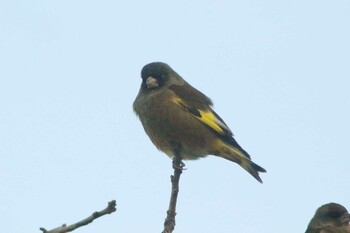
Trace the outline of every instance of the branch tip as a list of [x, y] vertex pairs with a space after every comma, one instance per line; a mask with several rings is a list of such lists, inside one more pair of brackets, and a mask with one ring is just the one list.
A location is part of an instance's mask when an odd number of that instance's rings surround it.
[[92, 213], [90, 217], [84, 219], [78, 222], [68, 226], [65, 224], [64, 224], [61, 226], [51, 230], [47, 231], [45, 228], [41, 227], [40, 230], [44, 233], [66, 233], [74, 230], [80, 227], [87, 225], [92, 222], [96, 219], [104, 215], [109, 214], [110, 214], [116, 211], [116, 202], [117, 201], [113, 200], [109, 202], [106, 208], [100, 211], [96, 211]]

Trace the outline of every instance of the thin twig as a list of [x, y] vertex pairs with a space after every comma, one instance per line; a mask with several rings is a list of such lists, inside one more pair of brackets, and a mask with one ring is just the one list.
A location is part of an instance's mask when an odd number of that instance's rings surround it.
[[54, 229], [50, 230], [49, 231], [44, 228], [40, 228], [40, 230], [44, 233], [64, 233], [72, 231], [78, 228], [86, 225], [92, 222], [96, 219], [107, 214], [110, 214], [116, 211], [116, 202], [117, 201], [113, 200], [109, 202], [107, 207], [104, 209], [103, 210], [94, 212], [91, 216], [78, 222], [68, 226], [65, 224], [64, 224], [61, 226]]
[[174, 175], [171, 176], [172, 187], [171, 191], [171, 195], [169, 204], [169, 208], [167, 212], [167, 216], [164, 223], [164, 229], [162, 233], [172, 233], [175, 227], [176, 206], [177, 202], [177, 198], [179, 190], [179, 180], [183, 170], [184, 170], [184, 164], [182, 161], [179, 150], [175, 150], [175, 155], [173, 159], [173, 163]]

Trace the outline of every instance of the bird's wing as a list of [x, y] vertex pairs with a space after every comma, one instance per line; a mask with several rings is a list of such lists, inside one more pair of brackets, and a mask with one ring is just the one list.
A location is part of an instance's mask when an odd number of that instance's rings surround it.
[[203, 109], [208, 108], [213, 105], [212, 101], [206, 96], [203, 93], [196, 89], [186, 82], [185, 83], [184, 85], [172, 85], [168, 88], [175, 93], [175, 95], [183, 100], [188, 103], [188, 104], [197, 108], [201, 108]]
[[233, 133], [226, 124], [215, 111], [211, 108], [212, 104], [211, 100], [201, 92], [186, 83], [186, 85], [180, 86], [176, 85], [172, 85], [168, 88], [173, 92], [174, 96], [172, 101], [177, 104], [194, 117], [218, 136], [223, 142], [228, 144], [241, 151], [248, 159], [250, 156], [237, 142], [233, 137]]
[[173, 85], [168, 88], [173, 91], [175, 95], [173, 101], [181, 106], [185, 110], [194, 116], [198, 120], [203, 123], [207, 127], [208, 127], [226, 141], [231, 141], [233, 134], [232, 132], [222, 119], [215, 112], [211, 107], [212, 103], [210, 99], [202, 93], [188, 84], [181, 86]]

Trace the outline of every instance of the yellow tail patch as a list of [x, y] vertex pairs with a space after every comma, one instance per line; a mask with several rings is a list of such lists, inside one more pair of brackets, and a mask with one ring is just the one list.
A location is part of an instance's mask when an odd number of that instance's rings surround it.
[[217, 151], [219, 154], [217, 155], [230, 159], [231, 161], [232, 157], [236, 157], [239, 161], [243, 160], [247, 160], [248, 158], [238, 149], [226, 144], [221, 140], [219, 139], [215, 141], [214, 147]]

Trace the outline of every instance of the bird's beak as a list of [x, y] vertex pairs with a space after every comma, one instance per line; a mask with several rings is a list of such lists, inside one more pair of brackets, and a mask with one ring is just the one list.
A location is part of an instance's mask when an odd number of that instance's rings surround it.
[[348, 213], [344, 214], [345, 215], [341, 218], [341, 222], [344, 224], [349, 224], [350, 220], [350, 214]]
[[147, 89], [148, 88], [150, 89], [154, 88], [159, 87], [159, 84], [157, 79], [152, 77], [153, 76], [149, 76], [146, 80]]

